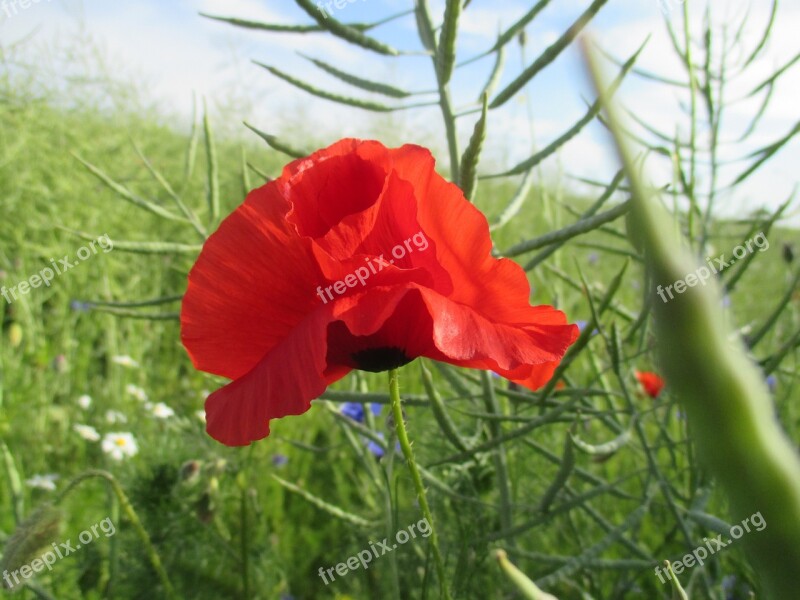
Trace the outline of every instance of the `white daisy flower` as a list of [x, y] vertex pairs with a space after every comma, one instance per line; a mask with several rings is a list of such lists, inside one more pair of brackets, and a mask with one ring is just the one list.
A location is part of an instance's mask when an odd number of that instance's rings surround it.
[[127, 423], [127, 418], [122, 412], [112, 410], [108, 410], [105, 414], [106, 421], [111, 424], [120, 423]]
[[104, 436], [101, 447], [104, 452], [110, 455], [112, 459], [119, 461], [127, 457], [132, 457], [138, 453], [138, 446], [132, 434], [130, 433], [109, 433]]
[[137, 399], [141, 402], [148, 402], [148, 396], [144, 389], [134, 384], [126, 384], [126, 391]]
[[92, 399], [90, 395], [84, 394], [77, 399], [77, 403], [82, 409], [86, 410], [92, 405]]
[[153, 415], [157, 418], [162, 419], [166, 419], [171, 417], [175, 414], [174, 410], [161, 401], [150, 408]]
[[59, 474], [47, 474], [43, 475], [37, 474], [31, 478], [26, 480], [25, 482], [29, 487], [51, 491], [55, 491], [56, 489], [55, 481], [59, 478]]
[[127, 368], [139, 368], [140, 366], [138, 362], [130, 356], [126, 355], [118, 355], [112, 357], [111, 360], [114, 363]]
[[88, 441], [95, 442], [99, 440], [101, 436], [94, 427], [87, 425], [79, 424], [75, 424], [73, 428], [82, 438]]

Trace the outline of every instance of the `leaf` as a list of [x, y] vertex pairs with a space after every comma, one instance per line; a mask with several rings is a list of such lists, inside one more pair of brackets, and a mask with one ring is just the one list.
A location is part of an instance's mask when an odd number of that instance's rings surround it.
[[462, 438], [458, 432], [457, 427], [448, 413], [440, 395], [436, 389], [430, 372], [423, 361], [420, 361], [423, 385], [430, 401], [430, 405], [436, 420], [444, 436], [459, 450], [464, 451], [468, 449], [468, 444]]
[[[200, 16], [213, 20], [230, 24], [242, 28], [282, 33], [303, 33], [323, 32], [327, 30], [318, 25], [299, 25], [277, 24], [238, 18], [221, 16], [200, 12]], [[348, 26], [356, 30], [363, 31], [367, 29], [369, 25], [363, 24], [349, 24]]]
[[216, 151], [216, 146], [207, 110], [204, 103], [204, 109], [203, 122], [205, 146], [207, 160], [208, 196], [208, 201], [210, 212], [210, 224], [213, 229], [219, 219], [220, 213], [220, 201], [219, 182], [218, 163]]
[[[126, 241], [113, 240], [113, 250], [119, 250], [132, 253], [151, 254], [176, 254], [197, 255], [202, 248], [202, 245], [191, 245], [179, 243], [165, 242], [148, 242]], [[58, 228], [70, 233], [75, 236], [87, 241], [92, 241], [98, 238], [83, 232], [59, 226]]]
[[750, 157], [760, 155], [758, 159], [740, 175], [736, 179], [731, 186], [737, 185], [751, 176], [756, 171], [795, 136], [800, 132], [800, 121], [798, 121], [793, 128], [787, 135], [773, 143], [768, 145], [752, 154]]
[[484, 94], [481, 117], [476, 123], [469, 143], [461, 159], [460, 178], [460, 185], [465, 196], [468, 200], [472, 200], [478, 182], [477, 169], [486, 135], [488, 97]]
[[528, 197], [534, 178], [534, 170], [530, 169], [525, 173], [521, 182], [514, 195], [495, 223], [490, 226], [490, 230], [494, 230], [504, 226], [508, 223], [518, 214]]
[[441, 30], [439, 43], [436, 54], [437, 60], [437, 69], [439, 73], [439, 82], [442, 87], [449, 82], [451, 78], [455, 63], [456, 55], [456, 45], [458, 29], [458, 23], [462, 8], [461, 0], [446, 0], [444, 19]]
[[309, 93], [318, 97], [342, 104], [376, 112], [390, 112], [403, 109], [408, 107], [393, 107], [375, 102], [347, 97], [322, 90], [296, 78], [274, 67], [255, 61], [254, 63], [266, 69], [274, 75], [295, 86]]
[[152, 165], [139, 146], [134, 142], [134, 148], [137, 154], [153, 177], [164, 189], [173, 200], [178, 208], [192, 225], [203, 240], [206, 240], [207, 235], [194, 212], [188, 207], [184, 203], [179, 194], [174, 191], [172, 187], [163, 175]]
[[399, 51], [390, 46], [364, 34], [364, 33], [337, 20], [313, 4], [311, 0], [295, 0], [296, 4], [301, 8], [323, 28], [335, 36], [366, 49], [371, 50], [384, 55], [395, 56], [399, 55]]
[[571, 438], [571, 434], [567, 432], [563, 446], [563, 453], [561, 461], [556, 477], [542, 496], [538, 507], [541, 512], [547, 512], [550, 505], [558, 493], [566, 484], [575, 466], [575, 455]]
[[[589, 108], [586, 114], [580, 119], [567, 131], [542, 150], [505, 172], [487, 177], [499, 177], [519, 174], [526, 171], [539, 164], [580, 133], [601, 111], [601, 103], [599, 97]], [[608, 89], [606, 93], [610, 96], [615, 93], [633, 66], [649, 40], [648, 37], [632, 56], [623, 65], [620, 72]]]
[[522, 572], [509, 561], [505, 550], [497, 550], [494, 554], [502, 570], [519, 591], [526, 600], [558, 600], [558, 598], [543, 591]]
[[106, 307], [92, 307], [93, 312], [100, 312], [110, 314], [122, 318], [129, 318], [154, 321], [165, 321], [169, 320], [180, 321], [180, 312], [159, 313], [138, 311], [137, 310], [129, 309]]
[[629, 443], [632, 439], [631, 430], [628, 429], [614, 439], [608, 442], [602, 444], [596, 445], [589, 444], [580, 439], [577, 435], [570, 434], [571, 441], [577, 448], [586, 454], [597, 457], [608, 457], [613, 455]]
[[415, 0], [415, 16], [419, 37], [425, 49], [435, 55], [437, 45], [427, 0]]
[[300, 53], [300, 56], [310, 61], [323, 70], [343, 81], [361, 89], [395, 98], [403, 99], [411, 96], [411, 93], [396, 87], [386, 84], [376, 82], [369, 79], [364, 79], [342, 71], [327, 63]]
[[561, 37], [543, 52], [539, 57], [502, 91], [495, 98], [490, 104], [490, 108], [494, 109], [504, 104], [509, 100], [536, 75], [556, 59], [565, 48], [569, 46], [576, 37], [608, 0], [595, 0], [590, 6]]
[[330, 515], [349, 523], [361, 527], [370, 527], [372, 523], [362, 518], [325, 501], [302, 488], [271, 473], [271, 477], [277, 481], [284, 488], [300, 496], [315, 506], [321, 509]]
[[[268, 134], [260, 130], [246, 122], [243, 122], [245, 126], [258, 135], [272, 148], [293, 158], [303, 158], [310, 155], [310, 152], [292, 147], [273, 135]], [[262, 176], [266, 176], [262, 172]]]
[[464, 66], [487, 56], [493, 52], [497, 52], [503, 50], [508, 43], [517, 37], [534, 18], [548, 5], [551, 0], [540, 0], [537, 4], [532, 7], [528, 12], [499, 36], [494, 46], [487, 51], [461, 63], [459, 66]]
[[491, 96], [494, 92], [501, 79], [505, 62], [505, 47], [500, 47], [496, 52], [497, 54], [494, 66], [486, 83], [481, 93], [481, 97], [485, 96]]
[[183, 300], [183, 294], [175, 295], [161, 297], [153, 299], [127, 302], [118, 302], [99, 300], [89, 301], [88, 303], [93, 307], [102, 307], [131, 308], [155, 306]]
[[626, 201], [607, 211], [581, 220], [566, 227], [520, 243], [501, 253], [505, 257], [513, 257], [543, 247], [558, 243], [562, 243], [577, 236], [591, 231], [626, 214], [631, 209], [630, 201]]
[[181, 217], [169, 211], [154, 203], [139, 197], [134, 194], [124, 186], [114, 181], [98, 168], [84, 160], [76, 154], [72, 155], [80, 162], [96, 177], [107, 187], [116, 193], [119, 197], [136, 206], [163, 218], [170, 220], [181, 221], [186, 220]]

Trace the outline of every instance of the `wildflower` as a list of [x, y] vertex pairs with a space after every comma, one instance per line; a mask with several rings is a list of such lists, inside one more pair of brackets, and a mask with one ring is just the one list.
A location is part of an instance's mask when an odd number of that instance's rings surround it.
[[123, 423], [127, 423], [127, 418], [122, 412], [112, 410], [108, 410], [105, 414], [106, 421], [110, 424]]
[[83, 410], [88, 410], [92, 403], [92, 399], [90, 395], [84, 394], [77, 399], [77, 403]]
[[88, 441], [93, 442], [99, 441], [101, 436], [94, 427], [88, 425], [80, 424], [76, 424], [72, 427], [83, 439]]
[[[367, 450], [373, 454], [378, 459], [382, 458], [385, 454], [385, 452], [381, 445], [373, 440], [369, 440], [367, 444]], [[385, 436], [384, 436], [383, 432], [378, 432], [378, 436], [383, 440]], [[399, 450], [399, 443], [398, 448]]]
[[770, 391], [770, 392], [774, 393], [777, 387], [777, 380], [775, 376], [776, 375], [769, 375], [765, 380]]
[[125, 389], [128, 393], [141, 402], [147, 402], [148, 396], [144, 389], [134, 384], [127, 384]]
[[132, 434], [130, 433], [109, 433], [104, 436], [101, 447], [103, 451], [115, 460], [120, 461], [127, 457], [132, 457], [138, 453], [138, 446]]
[[75, 300], [70, 301], [70, 307], [72, 311], [85, 313], [90, 311], [92, 307], [92, 303]]
[[[342, 404], [341, 413], [360, 423], [364, 423], [365, 419], [364, 404], [353, 402], [346, 402]], [[382, 405], [378, 403], [370, 403], [370, 409], [374, 416], [380, 416]]]
[[279, 468], [285, 466], [288, 462], [289, 458], [282, 454], [275, 454], [272, 458], [272, 463], [274, 466]]
[[164, 403], [160, 402], [152, 406], [151, 413], [157, 418], [162, 419], [166, 419], [171, 417], [175, 414], [173, 409], [172, 409]]
[[588, 255], [587, 260], [587, 262], [592, 266], [596, 265], [599, 261], [599, 256], [597, 252], [592, 252]]
[[111, 361], [116, 364], [128, 368], [139, 368], [140, 364], [136, 360], [131, 357], [127, 355], [118, 355], [112, 357]]
[[48, 474], [42, 475], [38, 474], [25, 481], [26, 485], [30, 487], [50, 491], [55, 491], [56, 489], [55, 481], [59, 479], [59, 474]]
[[431, 152], [414, 145], [389, 150], [378, 142], [346, 139], [286, 166], [281, 177], [250, 193], [244, 203], [229, 216], [208, 240], [191, 272], [181, 311], [181, 338], [196, 368], [234, 380], [206, 400], [207, 430], [212, 437], [228, 445], [244, 445], [269, 435], [269, 420], [304, 413], [325, 388], [354, 369], [376, 372], [397, 368], [421, 356], [463, 367], [491, 370], [533, 391], [546, 383], [578, 333], [561, 312], [549, 306], [529, 305], [529, 284], [524, 270], [510, 260], [494, 258], [486, 219], [463, 195], [460, 189], [436, 174]]
[[665, 384], [664, 380], [659, 376], [652, 372], [645, 372], [635, 371], [634, 373], [644, 392], [653, 399], [658, 398]]

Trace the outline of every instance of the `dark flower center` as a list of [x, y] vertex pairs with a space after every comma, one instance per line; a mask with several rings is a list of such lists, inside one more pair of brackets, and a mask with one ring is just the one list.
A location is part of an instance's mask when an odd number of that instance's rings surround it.
[[354, 353], [352, 357], [357, 369], [370, 372], [381, 372], [400, 367], [414, 360], [407, 357], [403, 350], [396, 347], [381, 347], [364, 350]]

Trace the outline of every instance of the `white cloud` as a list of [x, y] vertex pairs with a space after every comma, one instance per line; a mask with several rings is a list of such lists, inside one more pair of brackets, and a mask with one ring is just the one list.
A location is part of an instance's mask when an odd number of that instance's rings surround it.
[[[371, 95], [338, 81], [297, 56], [298, 51], [323, 59], [346, 71], [412, 89], [432, 88], [432, 64], [428, 57], [383, 58], [325, 34], [294, 35], [245, 30], [199, 17], [200, 12], [281, 23], [312, 22], [291, 4], [256, 0], [182, 0], [172, 3], [145, 0], [135, 3], [106, 3], [99, 0], [60, 0], [36, 5], [10, 19], [0, 20], [0, 35], [9, 40], [18, 39], [37, 27], [41, 40], [62, 39], [79, 31], [87, 32], [102, 45], [109, 65], [125, 65], [124, 72], [141, 73], [149, 96], [168, 112], [189, 118], [192, 92], [209, 97], [211, 106], [226, 106], [226, 130], [245, 133], [240, 124], [245, 119], [272, 133], [289, 133], [298, 140], [329, 141], [345, 135], [368, 136], [379, 130], [392, 142], [409, 141], [444, 148], [438, 108], [384, 115], [371, 115], [305, 94], [251, 63], [253, 59], [274, 65], [327, 90], [363, 98]], [[511, 166], [531, 155], [530, 113], [539, 149], [568, 129], [586, 111], [581, 96], [591, 95], [576, 52], [571, 49], [546, 69], [525, 94], [490, 114], [490, 135], [486, 145], [489, 164]], [[653, 36], [639, 63], [645, 69], [683, 80], [686, 76], [670, 45], [657, 0], [618, 0], [605, 6], [591, 26], [597, 40], [619, 58], [627, 58], [649, 33]], [[686, 95], [676, 88], [648, 84], [629, 77], [618, 96], [642, 118], [669, 134], [688, 131], [681, 107]], [[490, 47], [499, 25], [505, 30], [531, 6], [527, 1], [474, 0], [463, 15], [460, 60]], [[737, 78], [726, 92], [729, 98], [741, 97], [798, 51], [796, 30], [800, 22], [800, 6], [783, 6], [772, 38], [752, 75]], [[602, 128], [593, 126], [544, 166], [551, 170], [559, 159], [568, 172], [607, 180], [614, 163]], [[736, 158], [784, 135], [797, 121], [796, 99], [800, 93], [800, 66], [795, 67], [780, 85], [758, 135], [746, 146], [724, 155], [726, 159]], [[742, 191], [742, 198], [772, 203], [785, 198], [796, 181], [797, 140], [785, 148], [763, 175], [755, 176]], [[527, 64], [562, 32], [586, 6], [585, 0], [566, 0], [550, 5], [528, 32]], [[493, 61], [488, 59], [456, 74], [453, 84], [454, 103], [462, 109], [476, 96]], [[399, 0], [372, 0], [349, 7], [336, 15], [343, 20], [367, 21], [408, 7]], [[399, 47], [417, 47], [412, 16], [372, 32]], [[752, 117], [758, 105], [752, 102], [730, 106], [724, 121], [726, 140], [735, 137]], [[768, 15], [768, 2], [754, 3], [743, 38], [752, 45], [762, 31]], [[719, 17], [741, 14], [745, 0], [716, 0], [712, 8]], [[512, 44], [503, 85], [523, 67], [517, 44]], [[468, 140], [475, 119], [474, 115], [458, 120], [462, 145]], [[692, 24], [696, 37], [701, 33], [703, 7], [693, 2]], [[441, 19], [442, 0], [430, 3], [437, 22]], [[673, 23], [680, 24], [681, 6], [668, 14]], [[669, 173], [656, 169], [655, 178], [665, 178]], [[374, 97], [389, 105], [394, 100]]]

